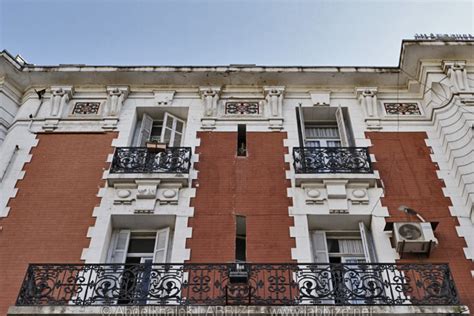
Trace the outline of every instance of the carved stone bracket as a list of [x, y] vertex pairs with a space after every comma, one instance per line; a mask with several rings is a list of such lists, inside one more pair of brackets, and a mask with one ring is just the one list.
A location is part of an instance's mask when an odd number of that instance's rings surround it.
[[380, 125], [380, 120], [378, 111], [377, 94], [377, 88], [373, 87], [363, 87], [356, 89], [356, 94], [360, 104], [363, 108], [366, 116], [365, 120], [369, 129], [377, 129], [381, 128]]
[[221, 88], [217, 86], [211, 86], [207, 87], [201, 87], [199, 88], [199, 92], [203, 101], [204, 105], [204, 116], [207, 117], [215, 117], [217, 114], [217, 103], [219, 99]]
[[443, 61], [442, 66], [443, 66], [443, 70], [448, 77], [449, 77], [453, 87], [454, 87], [457, 92], [466, 92], [470, 90], [468, 83], [467, 75], [467, 71], [465, 67], [466, 61]]
[[107, 94], [106, 111], [106, 116], [118, 116], [125, 100], [128, 96], [129, 92], [129, 86], [108, 86], [106, 90], [107, 90]]
[[266, 86], [265, 88], [264, 86], [265, 98], [267, 102], [268, 106], [270, 110], [270, 116], [273, 117], [281, 117], [282, 115], [282, 109], [283, 99], [285, 87], [281, 86]]
[[60, 117], [62, 112], [64, 108], [68, 103], [74, 93], [74, 88], [71, 86], [51, 86], [51, 104], [50, 117]]

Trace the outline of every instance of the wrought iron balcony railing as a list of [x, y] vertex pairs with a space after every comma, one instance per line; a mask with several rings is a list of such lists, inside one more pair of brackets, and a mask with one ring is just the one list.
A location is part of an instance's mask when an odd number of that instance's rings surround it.
[[448, 264], [385, 264], [381, 263], [369, 264], [356, 263], [336, 264], [245, 264], [231, 264], [84, 264], [80, 265], [68, 264], [35, 264], [29, 266], [16, 303], [17, 306], [79, 305], [252, 305], [451, 305], [459, 304], [458, 296]]
[[294, 167], [296, 173], [372, 173], [371, 161], [367, 147], [299, 147], [293, 149]]
[[120, 147], [115, 150], [110, 173], [188, 173], [190, 168], [191, 154], [191, 147], [169, 147], [163, 151], [158, 151], [144, 147]]

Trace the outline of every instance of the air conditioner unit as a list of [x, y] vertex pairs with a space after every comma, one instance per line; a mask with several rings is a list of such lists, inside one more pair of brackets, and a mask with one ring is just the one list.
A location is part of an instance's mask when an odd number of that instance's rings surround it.
[[433, 229], [431, 223], [427, 222], [396, 222], [393, 227], [393, 235], [397, 252], [402, 253], [429, 253], [434, 245], [438, 242], [434, 235]]

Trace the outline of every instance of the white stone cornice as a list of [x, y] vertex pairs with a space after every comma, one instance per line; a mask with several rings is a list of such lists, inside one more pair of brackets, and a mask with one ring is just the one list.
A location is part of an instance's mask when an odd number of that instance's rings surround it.
[[125, 100], [128, 96], [130, 90], [128, 86], [107, 86], [106, 91], [107, 89], [107, 96], [106, 109], [105, 114], [108, 116], [118, 116]]
[[176, 91], [174, 90], [163, 91], [159, 90], [154, 90], [153, 92], [155, 101], [157, 105], [162, 106], [169, 106], [172, 104], [174, 96]]
[[467, 77], [466, 62], [464, 61], [443, 61], [442, 64], [443, 70], [450, 79], [453, 86], [459, 92], [464, 92], [470, 90], [468, 83]]
[[217, 86], [208, 86], [204, 87], [199, 87], [199, 92], [204, 103], [204, 116], [209, 117], [215, 116], [217, 113], [217, 103], [219, 99], [220, 95], [221, 87]]
[[69, 101], [72, 97], [74, 93], [74, 89], [73, 86], [51, 86], [50, 91], [51, 89], [51, 109], [50, 113], [51, 117], [56, 117], [60, 116], [65, 106]]
[[262, 89], [264, 90], [265, 98], [270, 109], [271, 116], [276, 117], [281, 116], [282, 114], [282, 107], [283, 99], [285, 88], [284, 86], [266, 86]]

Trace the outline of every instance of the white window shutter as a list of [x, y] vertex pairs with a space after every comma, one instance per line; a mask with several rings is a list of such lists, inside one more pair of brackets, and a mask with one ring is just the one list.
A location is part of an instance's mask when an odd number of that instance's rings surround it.
[[154, 259], [154, 263], [165, 263], [166, 261], [167, 256], [170, 233], [170, 228], [168, 227], [157, 231], [156, 236], [155, 244]]
[[371, 233], [364, 223], [363, 222], [359, 222], [359, 227], [363, 245], [366, 262], [370, 263], [372, 262], [376, 262], [377, 258], [374, 245], [373, 246], [373, 241]]
[[113, 247], [113, 249], [111, 257], [111, 263], [125, 263], [127, 254], [130, 237], [130, 230], [120, 230], [115, 233]]
[[185, 123], [184, 120], [178, 118], [167, 112], [165, 112], [161, 137], [161, 142], [166, 143], [171, 147], [178, 147], [181, 145], [182, 139], [184, 132], [184, 127]]
[[349, 145], [348, 134], [346, 126], [344, 121], [344, 117], [343, 112], [341, 107], [339, 106], [336, 110], [335, 115], [341, 141], [342, 148], [343, 147], [348, 147]]
[[317, 263], [328, 263], [329, 261], [328, 250], [327, 246], [326, 233], [323, 231], [313, 231], [312, 234], [313, 251], [314, 255], [314, 261]]
[[144, 113], [142, 119], [139, 131], [137, 145], [141, 147], [145, 146], [146, 142], [149, 141], [153, 124], [153, 119], [148, 114]]
[[297, 109], [297, 110], [299, 114], [299, 121], [301, 129], [301, 135], [303, 139], [301, 140], [304, 146], [306, 146], [306, 129], [304, 119], [303, 111], [301, 106], [300, 105]]

